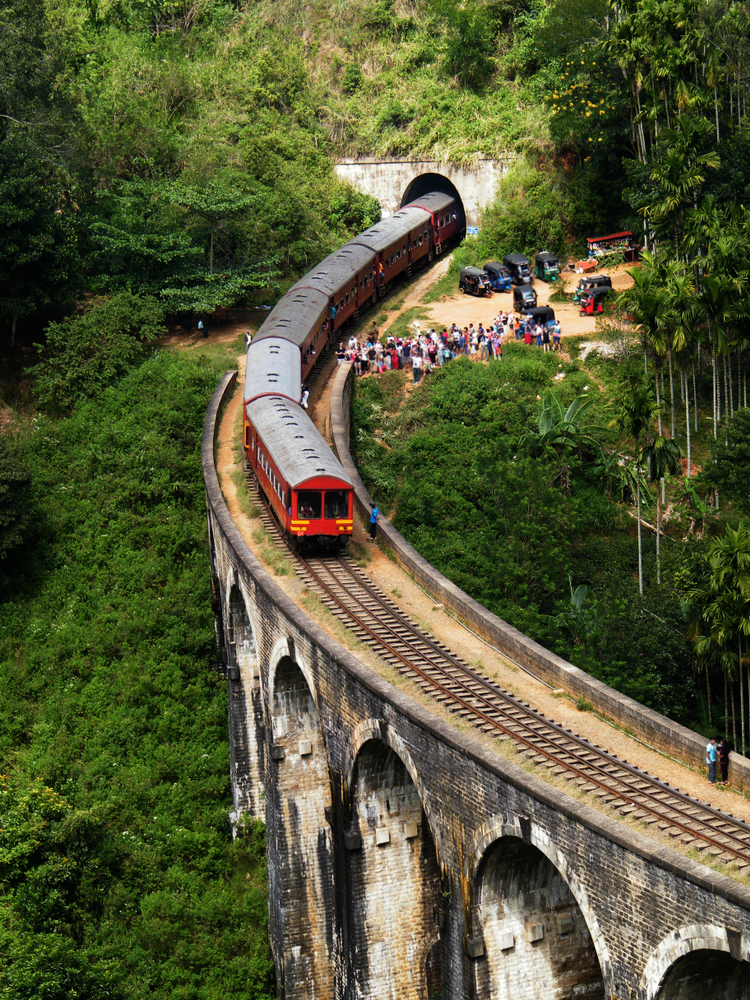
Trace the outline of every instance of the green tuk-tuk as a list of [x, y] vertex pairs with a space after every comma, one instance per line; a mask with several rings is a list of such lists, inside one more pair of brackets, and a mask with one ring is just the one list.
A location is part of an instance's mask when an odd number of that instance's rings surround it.
[[552, 281], [557, 279], [560, 274], [560, 265], [559, 260], [554, 254], [544, 251], [536, 254], [535, 261], [535, 275], [541, 279], [547, 281]]

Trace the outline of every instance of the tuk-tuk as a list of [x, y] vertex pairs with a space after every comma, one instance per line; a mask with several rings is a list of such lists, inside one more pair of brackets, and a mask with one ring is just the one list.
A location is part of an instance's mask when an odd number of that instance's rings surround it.
[[583, 292], [580, 300], [580, 315], [594, 315], [604, 312], [605, 302], [609, 296], [613, 296], [613, 289], [609, 286], [595, 286], [588, 289]]
[[466, 293], [481, 296], [491, 296], [492, 290], [489, 277], [485, 270], [475, 267], [468, 267], [461, 270], [460, 274], [459, 289], [460, 293]]
[[489, 276], [492, 288], [496, 291], [509, 291], [511, 287], [511, 274], [507, 267], [500, 263], [495, 261], [490, 261], [484, 265], [484, 269]]
[[530, 307], [522, 310], [523, 315], [530, 317], [536, 322], [538, 322], [542, 325], [551, 328], [555, 321], [555, 316], [553, 308], [549, 306]]
[[559, 260], [554, 254], [544, 251], [536, 254], [535, 261], [535, 272], [536, 276], [545, 281], [552, 281], [557, 279], [560, 274], [560, 265]]
[[529, 259], [523, 254], [517, 253], [504, 256], [503, 264], [510, 270], [513, 284], [531, 284], [533, 279]]
[[522, 311], [537, 306], [537, 293], [531, 285], [520, 285], [513, 288], [513, 306], [515, 310]]
[[574, 294], [573, 303], [579, 303], [585, 292], [594, 287], [612, 287], [612, 282], [610, 276], [600, 275], [585, 276], [580, 279]]

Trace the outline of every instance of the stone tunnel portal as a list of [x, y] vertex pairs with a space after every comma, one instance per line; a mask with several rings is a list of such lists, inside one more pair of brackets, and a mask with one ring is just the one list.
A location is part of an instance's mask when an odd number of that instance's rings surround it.
[[456, 198], [460, 207], [459, 214], [461, 237], [465, 234], [466, 222], [466, 216], [462, 198], [456, 186], [446, 176], [433, 172], [429, 172], [418, 175], [408, 185], [401, 200], [401, 207], [417, 199], [422, 195], [436, 191], [451, 195]]

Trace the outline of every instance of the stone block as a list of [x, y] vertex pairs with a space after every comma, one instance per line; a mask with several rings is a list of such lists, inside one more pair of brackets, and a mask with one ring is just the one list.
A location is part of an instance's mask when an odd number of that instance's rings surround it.
[[505, 932], [500, 934], [499, 939], [499, 946], [501, 951], [507, 951], [513, 949], [515, 946], [515, 938], [512, 932]]
[[283, 746], [276, 744], [271, 747], [271, 756], [273, 760], [280, 761], [285, 758], [285, 751]]
[[347, 849], [351, 851], [360, 849], [362, 845], [362, 840], [360, 834], [356, 832], [344, 834], [344, 842]]
[[559, 934], [569, 934], [574, 928], [574, 923], [572, 914], [568, 913], [562, 913], [557, 916], [557, 929]]
[[375, 834], [376, 844], [380, 846], [386, 844], [390, 842], [390, 831], [386, 827], [381, 827], [376, 829]]
[[544, 936], [544, 926], [540, 923], [527, 924], [527, 935], [529, 942], [534, 943], [541, 941]]
[[303, 739], [299, 741], [299, 756], [307, 756], [312, 754], [312, 744], [310, 740]]
[[404, 833], [405, 839], [412, 839], [417, 837], [418, 833], [418, 828], [417, 823], [413, 822], [408, 822], [404, 824]]
[[471, 937], [464, 937], [466, 955], [471, 958], [481, 958], [485, 953], [484, 941], [482, 936], [475, 936]]

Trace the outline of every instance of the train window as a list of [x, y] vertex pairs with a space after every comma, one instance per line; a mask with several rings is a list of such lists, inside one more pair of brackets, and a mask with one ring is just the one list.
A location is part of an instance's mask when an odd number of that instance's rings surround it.
[[350, 299], [350, 293], [347, 293], [346, 296], [346, 303], [349, 303]]
[[421, 246], [423, 242], [423, 237], [420, 233], [418, 240], [418, 244]]
[[297, 495], [297, 517], [305, 519], [319, 519], [321, 516], [322, 504], [322, 496], [320, 491], [299, 491]]
[[250, 429], [249, 425], [245, 425], [245, 448], [248, 448], [250, 445]]
[[345, 491], [326, 491], [325, 498], [325, 518], [347, 518], [349, 513], [348, 493]]

